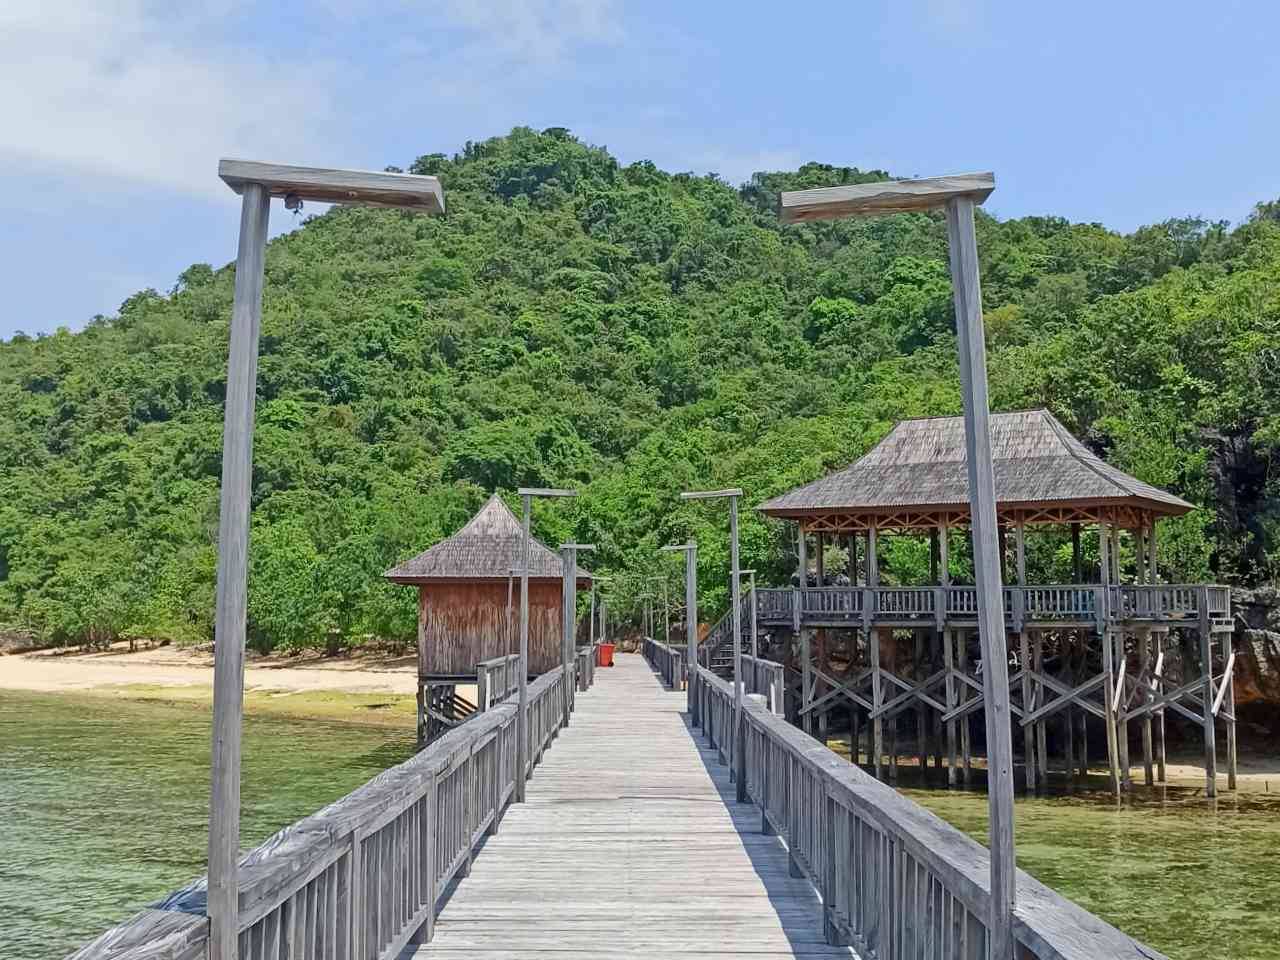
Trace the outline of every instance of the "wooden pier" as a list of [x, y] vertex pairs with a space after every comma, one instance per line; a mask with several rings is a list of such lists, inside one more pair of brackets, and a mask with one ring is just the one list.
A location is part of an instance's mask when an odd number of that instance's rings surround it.
[[749, 955], [761, 958], [854, 956], [847, 948], [827, 946], [823, 940], [821, 903], [812, 885], [789, 874], [786, 848], [776, 837], [761, 835], [758, 810], [733, 802], [733, 786], [714, 749], [690, 732], [683, 694], [665, 689], [642, 658], [622, 655], [596, 692], [584, 697], [568, 731], [561, 735], [527, 787], [526, 803], [512, 807], [440, 915], [431, 943], [403, 953], [401, 958], [491, 960], [532, 955], [549, 960], [643, 956], [678, 958]]
[[[647, 640], [648, 659], [621, 655], [613, 669], [593, 670], [589, 647], [576, 657], [576, 699], [560, 670], [542, 675], [529, 689], [530, 764], [525, 803], [516, 802], [516, 704], [508, 698], [451, 731], [412, 758], [323, 810], [287, 828], [240, 859], [239, 956], [242, 960], [378, 960], [619, 957], [864, 957], [879, 960], [987, 960], [990, 862], [986, 848], [839, 757], [771, 710], [763, 697], [747, 697], [740, 734], [734, 729], [733, 689], [705, 667], [689, 670], [686, 692], [677, 650]], [[1013, 920], [1014, 960], [1163, 960], [1160, 955], [1020, 872]], [[209, 953], [203, 878], [99, 937], [74, 955], [74, 960], [204, 960]], [[746, 802], [737, 802], [729, 760], [740, 757]], [[778, 669], [763, 662], [757, 675], [761, 684], [774, 684]]]

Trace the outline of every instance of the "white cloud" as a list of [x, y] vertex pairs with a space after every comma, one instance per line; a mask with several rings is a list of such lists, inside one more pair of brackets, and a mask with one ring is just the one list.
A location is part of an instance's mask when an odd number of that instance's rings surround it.
[[[323, 38], [329, 61], [319, 60], [304, 43], [295, 52], [288, 24], [273, 24], [273, 35], [264, 35], [258, 10], [240, 0], [155, 4], [140, 0], [5, 0], [0, 13], [0, 162], [128, 180], [209, 196], [224, 190], [214, 175], [218, 156], [248, 156], [283, 162], [334, 161], [362, 152], [343, 106], [405, 99], [427, 89], [482, 96], [496, 78], [518, 85], [521, 70], [554, 68], [577, 46], [615, 43], [622, 37], [617, 0], [405, 0], [321, 0], [296, 24], [300, 35]], [[361, 92], [379, 81], [369, 75], [369, 47], [355, 42], [348, 53], [342, 37], [358, 29], [384, 41], [383, 51], [413, 61], [414, 84]]]
[[249, 155], [282, 160], [306, 154], [320, 128], [332, 129], [324, 98], [314, 94], [325, 82], [325, 65], [310, 64], [306, 75], [298, 75], [288, 63], [271, 63], [262, 53], [224, 43], [214, 35], [232, 6], [166, 9], [163, 14], [137, 0], [115, 2], [16, 0], [0, 11], [0, 136], [0, 152], [21, 160], [207, 194], [225, 190], [216, 179], [216, 158], [225, 155]]

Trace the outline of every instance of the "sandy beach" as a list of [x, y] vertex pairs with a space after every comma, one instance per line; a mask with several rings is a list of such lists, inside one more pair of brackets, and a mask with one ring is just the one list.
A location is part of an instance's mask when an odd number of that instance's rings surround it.
[[[124, 686], [173, 687], [212, 687], [213, 663], [211, 652], [161, 647], [129, 653], [126, 645], [109, 651], [85, 654], [48, 651], [0, 656], [0, 688], [49, 692], [97, 689]], [[268, 657], [250, 658], [245, 667], [246, 691], [380, 693], [414, 696], [416, 675], [413, 656], [392, 659], [372, 657], [330, 658], [306, 656], [293, 658]]]

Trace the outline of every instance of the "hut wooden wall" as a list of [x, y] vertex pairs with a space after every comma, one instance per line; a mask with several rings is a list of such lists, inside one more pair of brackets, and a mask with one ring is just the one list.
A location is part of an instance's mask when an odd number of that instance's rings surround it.
[[[419, 675], [475, 674], [476, 663], [519, 650], [519, 585], [517, 581], [513, 594], [512, 623], [508, 626], [506, 613], [507, 585], [505, 578], [494, 582], [441, 583], [419, 586]], [[561, 599], [561, 580], [530, 580], [529, 621], [529, 660], [531, 672], [538, 675], [560, 664]]]

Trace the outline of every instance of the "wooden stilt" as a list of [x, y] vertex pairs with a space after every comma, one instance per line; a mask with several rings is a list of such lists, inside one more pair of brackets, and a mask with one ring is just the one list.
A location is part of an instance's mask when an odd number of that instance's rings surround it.
[[1073, 574], [1074, 578], [1074, 582], [1078, 584], [1083, 582], [1083, 573], [1081, 543], [1081, 525], [1074, 522], [1071, 526]]
[[896, 783], [898, 779], [898, 734], [900, 714], [895, 714], [889, 721], [888, 733], [889, 779], [890, 783]]
[[1216, 693], [1213, 680], [1213, 653], [1212, 649], [1213, 637], [1209, 624], [1208, 611], [1207, 587], [1200, 587], [1199, 607], [1200, 611], [1199, 637], [1202, 675], [1204, 680], [1202, 693], [1203, 701], [1202, 725], [1204, 740], [1206, 795], [1210, 797], [1216, 796], [1216, 738], [1214, 717], [1212, 711]]
[[[959, 731], [962, 755], [962, 776], [963, 782], [966, 786], [970, 785], [972, 778], [970, 721], [973, 714], [968, 714], [961, 718]], [[958, 635], [959, 644], [960, 671], [969, 676], [968, 639], [965, 631], [960, 631]], [[959, 688], [961, 705], [970, 699], [968, 685], [964, 684]]]
[[[1154, 784], [1153, 756], [1153, 734], [1151, 716], [1148, 712], [1143, 716], [1141, 729], [1143, 753], [1144, 782], [1148, 787]], [[1140, 664], [1140, 675], [1149, 675], [1152, 666], [1151, 653], [1151, 628], [1140, 628], [1138, 635], [1138, 648]], [[1142, 701], [1149, 702], [1152, 698], [1149, 687], [1143, 690]]]
[[[1156, 732], [1158, 739], [1156, 758], [1158, 781], [1162, 783], [1166, 782], [1166, 762], [1165, 721], [1164, 708], [1155, 711], [1156, 725]], [[1155, 642], [1156, 646], [1155, 653], [1158, 660], [1166, 645], [1167, 631], [1161, 631], [1156, 634]], [[1156, 693], [1162, 695], [1165, 687], [1163, 677], [1156, 678], [1157, 689]]]
[[1065, 769], [1069, 786], [1074, 786], [1076, 777], [1075, 708], [1068, 707], [1063, 711], [1064, 719]]
[[1088, 714], [1081, 709], [1078, 713], [1079, 729], [1079, 775], [1083, 778], [1087, 778], [1089, 774], [1088, 725]]
[[[1237, 789], [1237, 726], [1235, 716], [1235, 710], [1234, 681], [1232, 676], [1225, 676], [1223, 682], [1228, 685], [1224, 695], [1224, 707], [1227, 713], [1226, 721], [1227, 745], [1228, 788], [1233, 791]], [[1222, 634], [1226, 638], [1223, 644], [1231, 644], [1230, 634]]]
[[[927, 718], [925, 705], [921, 703], [916, 710], [917, 744], [918, 759], [922, 777], [927, 774], [928, 762]], [[924, 632], [918, 629], [913, 631], [914, 641], [913, 671], [912, 676], [913, 682], [920, 682], [928, 675], [924, 658]]]
[[[948, 627], [942, 633], [944, 664], [948, 673], [945, 683], [946, 703], [949, 711], [955, 708], [958, 702], [956, 687], [957, 682], [951, 675], [955, 660], [954, 656], [953, 633]], [[958, 784], [957, 754], [957, 721], [953, 720], [946, 721], [946, 731], [948, 758], [947, 777], [950, 787]]]
[[[1019, 632], [1019, 656], [1022, 668], [1022, 703], [1024, 712], [1029, 712], [1032, 708], [1032, 662], [1030, 653], [1028, 631], [1024, 629]], [[1036, 788], [1036, 767], [1033, 725], [1022, 726], [1024, 750], [1025, 778], [1027, 792], [1034, 792]]]
[[[1115, 663], [1118, 683], [1118, 698], [1115, 705], [1118, 757], [1122, 787], [1129, 788], [1132, 784], [1128, 712], [1127, 705], [1127, 689], [1129, 674], [1126, 661], [1125, 634], [1121, 631], [1114, 631], [1113, 636]], [[1121, 676], [1121, 668], [1126, 668]]]
[[1117, 732], [1114, 695], [1114, 675], [1115, 671], [1114, 640], [1113, 632], [1104, 628], [1101, 636], [1104, 679], [1104, 720], [1106, 732], [1109, 773], [1109, 783], [1111, 791], [1118, 796], [1121, 788], [1121, 780], [1117, 739]]
[[813, 698], [812, 693], [812, 674], [810, 630], [802, 627], [800, 632], [802, 667], [801, 671], [802, 687], [802, 729], [811, 736], [814, 730], [813, 717], [810, 707]]
[[[898, 712], [888, 720], [888, 753], [889, 775], [890, 782], [896, 782], [898, 778], [898, 745], [899, 719], [902, 714]], [[886, 629], [883, 633], [884, 640], [886, 641], [882, 656], [888, 655], [887, 670], [894, 675], [898, 675], [898, 650], [892, 629]]]
[[[883, 694], [880, 659], [881, 655], [881, 631], [877, 629], [867, 630], [868, 642], [871, 659], [872, 698], [873, 708], [878, 710], [883, 702]], [[873, 739], [874, 774], [879, 779], [883, 779], [883, 720], [881, 716], [876, 716], [871, 723]]]
[[[1074, 786], [1076, 761], [1075, 730], [1075, 707], [1068, 706], [1063, 710], [1064, 722], [1065, 771], [1069, 786]], [[1069, 686], [1075, 687], [1073, 663], [1074, 651], [1074, 637], [1069, 635], [1060, 638], [1060, 664], [1059, 679]]]
[[[931, 736], [934, 747], [934, 768], [941, 772], [944, 768], [944, 756], [945, 746], [943, 725], [940, 713], [930, 710], [928, 714], [930, 720]], [[940, 642], [940, 634], [937, 660], [931, 658], [929, 665], [930, 673], [934, 672], [934, 666], [941, 657]]]
[[855, 765], [860, 765], [860, 712], [856, 705], [850, 705], [849, 712], [850, 731], [849, 736], [849, 752], [851, 762]]
[[[1040, 789], [1047, 788], [1048, 778], [1047, 735], [1046, 722], [1043, 718], [1034, 724], [1036, 732], [1037, 779]], [[1037, 677], [1044, 672], [1043, 651], [1043, 631], [1036, 630], [1033, 636], [1033, 666]], [[1045, 689], [1043, 684], [1039, 684], [1038, 688], [1033, 692], [1037, 708], [1045, 701]]]
[[[814, 677], [814, 700], [820, 699], [826, 691], [826, 684], [821, 677], [821, 673], [826, 671], [828, 666], [826, 645], [827, 637], [827, 631], [823, 629], [814, 630], [817, 650], [818, 675]], [[818, 738], [823, 745], [827, 745], [829, 722], [828, 724], [829, 707], [821, 707], [817, 718]], [[819, 583], [823, 583], [823, 577], [821, 560], [822, 538], [820, 533], [819, 538]]]

